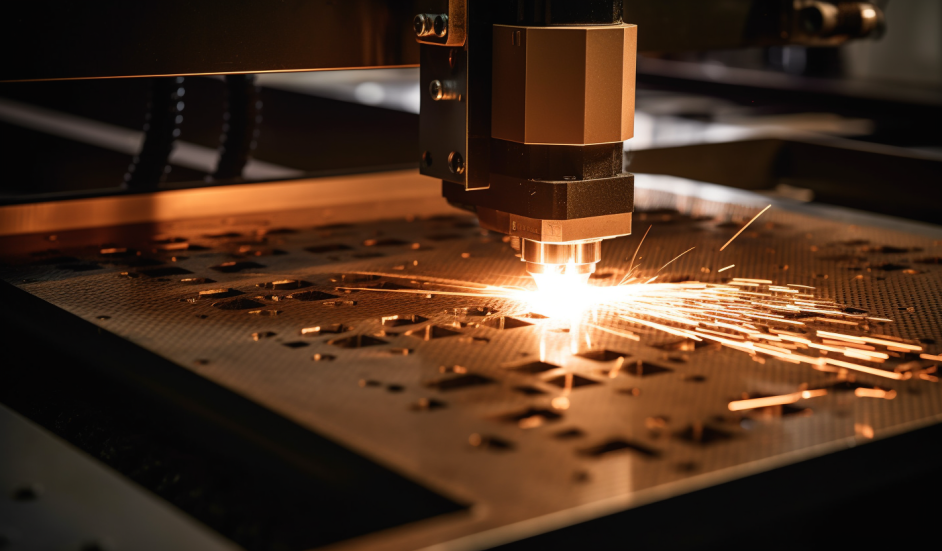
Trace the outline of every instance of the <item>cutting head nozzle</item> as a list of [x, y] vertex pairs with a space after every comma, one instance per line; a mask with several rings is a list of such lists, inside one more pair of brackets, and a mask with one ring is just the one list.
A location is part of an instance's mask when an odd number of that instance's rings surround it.
[[601, 240], [593, 240], [557, 243], [535, 241], [524, 239], [521, 248], [521, 259], [526, 262], [527, 272], [534, 276], [541, 275], [570, 275], [575, 277], [582, 276], [587, 280], [589, 275], [595, 271], [596, 265], [601, 259]]

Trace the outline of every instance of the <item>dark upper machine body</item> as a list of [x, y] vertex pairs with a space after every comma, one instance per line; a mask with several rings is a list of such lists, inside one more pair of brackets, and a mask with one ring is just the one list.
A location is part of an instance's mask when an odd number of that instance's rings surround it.
[[[65, 5], [51, 14], [30, 3], [16, 6], [9, 20], [19, 23], [2, 37], [6, 57], [1, 81], [254, 73], [420, 65], [422, 91], [420, 125], [420, 173], [443, 180], [443, 196], [454, 205], [476, 212], [483, 226], [509, 235], [531, 273], [576, 273], [587, 277], [601, 257], [601, 240], [631, 233], [634, 176], [623, 171], [622, 143], [633, 136], [636, 53], [640, 51], [666, 51], [788, 44], [837, 45], [850, 38], [880, 34], [883, 22], [881, 10], [871, 3], [794, 0], [670, 1], [624, 2], [620, 0], [366, 0], [239, 4], [207, 0], [192, 6], [189, 2], [136, 3], [119, 10]], [[243, 124], [230, 124], [217, 178], [237, 176], [251, 152], [254, 111], [239, 79], [230, 79], [230, 96], [245, 99]], [[128, 187], [138, 186], [152, 164], [158, 179], [171, 147], [153, 147], [154, 140], [143, 149], [126, 179]], [[172, 142], [174, 113], [155, 119], [150, 125]], [[172, 112], [174, 100], [161, 107]]]

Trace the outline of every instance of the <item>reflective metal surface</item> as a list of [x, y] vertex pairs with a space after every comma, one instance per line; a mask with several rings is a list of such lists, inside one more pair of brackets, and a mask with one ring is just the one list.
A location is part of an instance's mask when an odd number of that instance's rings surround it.
[[566, 243], [546, 243], [523, 239], [522, 258], [528, 262], [536, 262], [548, 264], [563, 264], [572, 263], [581, 264], [598, 262], [601, 258], [601, 240], [597, 240]]
[[[852, 447], [934, 423], [942, 416], [942, 386], [930, 376], [890, 379], [864, 373], [822, 371], [773, 358], [696, 344], [615, 319], [600, 318], [599, 326], [637, 333], [638, 340], [534, 315], [528, 305], [514, 300], [442, 294], [421, 278], [510, 286], [528, 285], [529, 277], [501, 236], [482, 231], [470, 216], [427, 212], [413, 219], [409, 204], [377, 213], [377, 221], [345, 223], [342, 215], [325, 218], [328, 209], [196, 219], [112, 231], [90, 230], [3, 238], [4, 281], [63, 311], [62, 315], [93, 325], [259, 404], [451, 498], [471, 504], [471, 514], [443, 517], [347, 541], [342, 548], [409, 549], [444, 543], [454, 549], [485, 548]], [[933, 358], [942, 352], [939, 294], [942, 230], [779, 202], [722, 252], [717, 251], [767, 201], [760, 196], [676, 179], [650, 181], [640, 176], [635, 224], [653, 227], [634, 260], [645, 280], [723, 282], [735, 277], [814, 287], [812, 293], [854, 309], [832, 317], [800, 319], [812, 330], [854, 332], [917, 346]], [[605, 242], [606, 255], [590, 282], [595, 285], [615, 284], [624, 276], [642, 238], [639, 233]], [[830, 390], [796, 407], [744, 412], [729, 409], [735, 399], [798, 393], [803, 388]], [[925, 372], [934, 361], [900, 354], [880, 369]], [[847, 385], [883, 389], [882, 397], [842, 390]], [[617, 358], [627, 358], [632, 368], [610, 375]], [[556, 408], [553, 399], [566, 395], [568, 408]], [[859, 324], [862, 315], [891, 320]], [[355, 216], [355, 206], [330, 210]], [[566, 392], [566, 373], [579, 382]], [[791, 487], [807, 489], [797, 477]]]
[[476, 212], [482, 227], [515, 237], [543, 243], [563, 243], [612, 237], [631, 234], [632, 229], [632, 212], [583, 217], [566, 220], [533, 218], [504, 212], [499, 210], [483, 207], [477, 207]]

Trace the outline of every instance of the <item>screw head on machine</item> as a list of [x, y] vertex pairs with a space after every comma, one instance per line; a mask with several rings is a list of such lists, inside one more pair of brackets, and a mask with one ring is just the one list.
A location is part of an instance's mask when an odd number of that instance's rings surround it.
[[450, 80], [440, 81], [442, 80], [435, 79], [430, 82], [428, 88], [430, 96], [433, 101], [454, 100], [460, 101], [462, 98], [461, 92], [457, 89], [457, 83]]
[[424, 37], [433, 34], [434, 18], [427, 14], [417, 14], [414, 18], [414, 30], [417, 37]]
[[463, 158], [460, 153], [456, 151], [452, 151], [449, 155], [447, 161], [449, 170], [454, 174], [462, 174], [465, 168], [464, 165]]
[[440, 101], [444, 96], [444, 86], [440, 80], [432, 80], [429, 86], [429, 92], [432, 99], [436, 101]]

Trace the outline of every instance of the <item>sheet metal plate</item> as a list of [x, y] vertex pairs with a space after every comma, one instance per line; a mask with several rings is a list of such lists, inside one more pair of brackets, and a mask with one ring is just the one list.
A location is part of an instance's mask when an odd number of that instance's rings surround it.
[[[835, 450], [938, 420], [942, 414], [942, 385], [918, 378], [898, 382], [859, 374], [856, 381], [897, 391], [896, 400], [859, 398], [850, 393], [832, 393], [801, 408], [802, 414], [760, 417], [729, 412], [727, 404], [744, 393], [781, 394], [833, 381], [836, 375], [770, 359], [761, 364], [742, 352], [708, 347], [688, 352], [667, 351], [656, 346], [672, 339], [642, 330], [640, 343], [597, 331], [575, 341], [558, 321], [529, 318], [527, 306], [507, 300], [371, 291], [337, 291], [344, 284], [415, 288], [411, 278], [421, 276], [504, 285], [528, 285], [522, 265], [502, 236], [479, 229], [474, 218], [459, 213], [417, 219], [395, 211], [382, 221], [322, 226], [319, 211], [305, 216], [276, 214], [171, 223], [111, 232], [110, 243], [101, 242], [100, 231], [3, 239], [3, 280], [226, 387], [450, 497], [473, 504], [471, 511], [349, 541], [351, 547], [411, 548], [451, 541], [457, 549], [481, 547]], [[692, 245], [698, 247], [672, 264], [665, 277], [715, 282], [731, 276], [815, 286], [817, 294], [895, 321], [870, 324], [870, 332], [910, 339], [934, 355], [942, 351], [942, 239], [844, 222], [773, 208], [723, 252], [717, 250], [758, 209], [639, 189], [634, 235], [605, 242], [597, 284], [608, 284], [622, 275], [645, 227], [654, 225], [639, 255], [646, 275]], [[570, 408], [539, 427], [526, 429], [504, 418], [531, 408], [547, 408], [561, 390], [537, 375], [507, 369], [539, 359], [599, 383], [573, 389]], [[599, 374], [608, 364], [573, 355], [574, 348], [615, 350], [666, 369], [657, 375], [609, 379]], [[511, 329], [452, 325], [475, 318], [455, 309], [491, 308], [522, 323]], [[454, 366], [494, 382], [444, 390], [429, 385], [456, 376]], [[724, 436], [693, 443], [678, 435], [696, 422]], [[596, 456], [586, 451], [615, 438], [637, 446]], [[383, 326], [381, 317], [408, 314], [428, 318], [414, 325]], [[285, 279], [308, 281], [304, 289], [266, 290], [263, 284]], [[347, 348], [329, 342], [354, 336], [377, 340], [370, 346]], [[342, 332], [302, 335], [303, 327], [345, 325]], [[441, 336], [425, 340], [410, 333], [436, 325]], [[231, 297], [200, 297], [199, 291], [232, 288]], [[364, 281], [358, 271], [397, 275]], [[490, 438], [499, 446], [471, 445]]]

